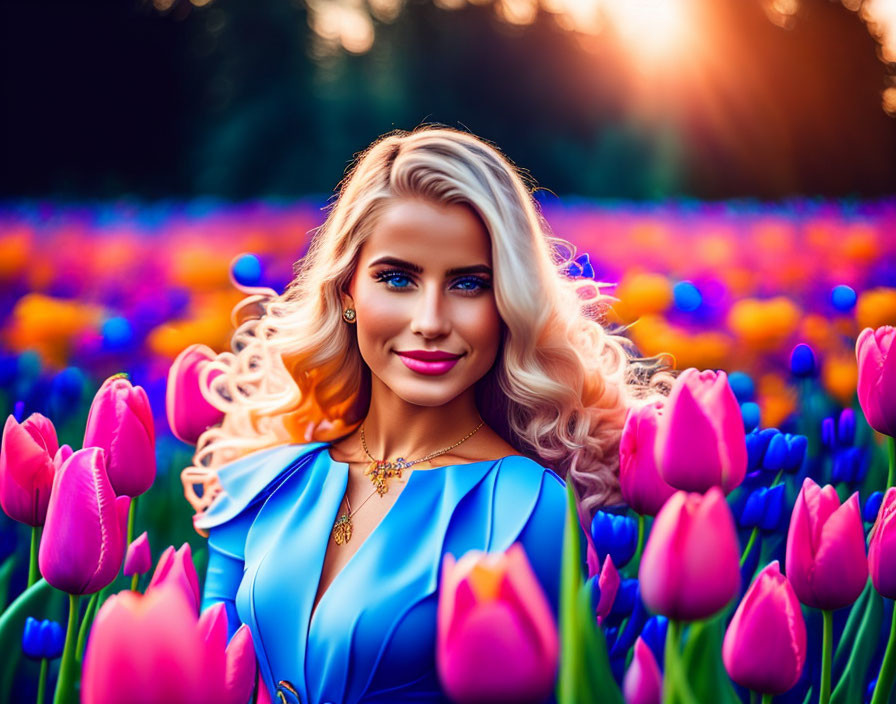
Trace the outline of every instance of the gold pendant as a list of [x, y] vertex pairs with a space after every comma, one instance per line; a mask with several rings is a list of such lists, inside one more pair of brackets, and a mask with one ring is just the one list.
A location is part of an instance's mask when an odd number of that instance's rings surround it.
[[387, 480], [396, 477], [401, 478], [403, 469], [411, 465], [402, 458], [398, 458], [395, 462], [381, 461], [372, 461], [364, 474], [371, 476], [371, 480], [376, 488], [377, 493], [381, 496], [388, 492]]
[[333, 539], [338, 546], [348, 542], [351, 539], [353, 526], [352, 527], [351, 518], [346, 512], [339, 517], [334, 525], [333, 532]]

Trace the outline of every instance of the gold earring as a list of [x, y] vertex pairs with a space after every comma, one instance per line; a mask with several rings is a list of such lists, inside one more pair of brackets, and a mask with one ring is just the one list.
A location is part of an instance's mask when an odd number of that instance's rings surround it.
[[350, 324], [355, 323], [356, 319], [356, 311], [352, 308], [346, 308], [343, 312], [342, 316], [345, 321]]

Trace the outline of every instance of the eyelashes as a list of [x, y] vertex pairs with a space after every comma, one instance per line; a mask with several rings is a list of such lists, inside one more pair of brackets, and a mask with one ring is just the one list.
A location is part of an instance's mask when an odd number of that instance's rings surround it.
[[[377, 273], [374, 277], [376, 281], [385, 283], [387, 288], [394, 291], [409, 290], [413, 284], [413, 279], [408, 273], [400, 270], [385, 270]], [[476, 295], [491, 288], [491, 282], [485, 278], [473, 275], [467, 275], [459, 278], [452, 282], [451, 286], [453, 290], [457, 290], [466, 295]]]

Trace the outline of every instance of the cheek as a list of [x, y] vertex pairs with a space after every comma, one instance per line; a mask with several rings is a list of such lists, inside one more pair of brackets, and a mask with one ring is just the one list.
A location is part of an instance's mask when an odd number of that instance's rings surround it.
[[355, 300], [358, 317], [357, 323], [359, 340], [364, 339], [373, 340], [391, 336], [402, 329], [407, 322], [402, 303], [400, 297], [373, 286], [359, 286], [357, 292]]
[[466, 337], [483, 351], [490, 355], [497, 351], [500, 342], [501, 328], [501, 319], [493, 300], [482, 301], [482, 306], [475, 311], [471, 311], [466, 317]]

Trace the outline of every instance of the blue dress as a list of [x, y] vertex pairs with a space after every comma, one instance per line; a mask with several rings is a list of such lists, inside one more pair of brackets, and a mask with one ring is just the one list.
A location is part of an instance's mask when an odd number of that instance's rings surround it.
[[332, 460], [327, 443], [284, 445], [252, 453], [218, 469], [223, 491], [195, 524], [209, 531], [209, 557], [202, 608], [224, 601], [231, 635], [242, 622], [250, 625], [261, 675], [274, 700], [312, 704], [382, 704], [449, 702], [440, 687], [435, 664], [436, 616], [441, 562], [447, 552], [458, 558], [469, 550], [503, 551], [519, 540], [557, 616], [563, 532], [567, 507], [564, 481], [552, 471], [522, 456], [413, 471], [397, 500], [328, 587], [310, 619], [328, 543], [348, 483], [349, 465]]

